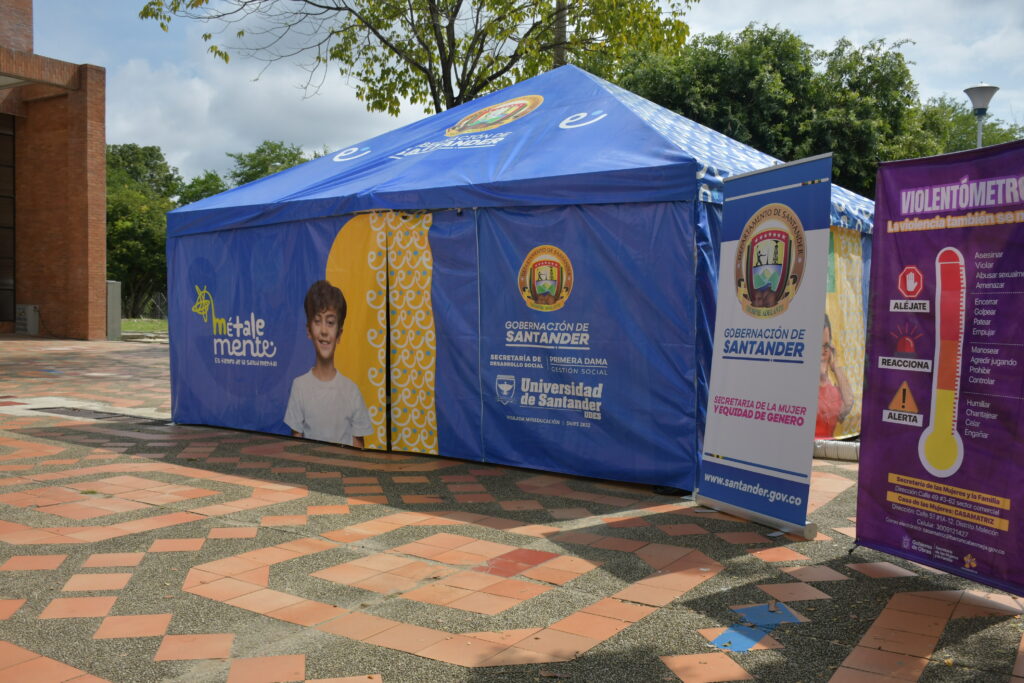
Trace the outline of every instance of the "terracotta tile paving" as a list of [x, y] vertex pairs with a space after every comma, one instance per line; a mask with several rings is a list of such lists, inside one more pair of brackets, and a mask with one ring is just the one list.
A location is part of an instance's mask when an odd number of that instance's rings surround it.
[[104, 618], [99, 627], [93, 635], [93, 639], [126, 638], [135, 638], [142, 637], [165, 636], [173, 615], [167, 612], [167, 614], [111, 616]]
[[234, 659], [231, 663], [227, 680], [228, 683], [285, 683], [291, 681], [301, 681], [305, 679], [306, 664], [304, 655], [284, 655], [278, 656], [251, 657]]
[[63, 587], [62, 591], [104, 591], [119, 590], [125, 587], [131, 579], [133, 575], [129, 573], [98, 573], [96, 574], [77, 574], [70, 577]]
[[23, 571], [54, 570], [60, 567], [63, 563], [67, 556], [65, 555], [48, 555], [22, 556], [18, 555], [10, 558], [0, 566], [0, 571]]
[[[0, 357], [0, 488], [0, 639], [39, 632], [39, 653], [0, 640], [0, 681], [13, 674], [85, 681], [94, 673], [117, 681], [116, 666], [95, 655], [102, 644], [135, 638], [148, 659], [180, 678], [195, 661], [215, 660], [228, 681], [391, 680], [404, 658], [415, 657], [449, 669], [447, 679], [463, 678], [457, 667], [585, 665], [591, 649], [608, 642], [613, 649], [642, 633], [662, 641], [629, 661], [636, 680], [726, 681], [755, 678], [751, 659], [720, 644], [731, 636], [724, 625], [738, 617], [701, 604], [699, 628], [692, 624], [689, 591], [709, 580], [714, 592], [730, 590], [729, 564], [736, 558], [773, 565], [766, 570], [791, 580], [760, 585], [773, 602], [737, 607], [743, 619], [791, 617], [788, 628], [750, 633], [749, 649], [772, 649], [793, 663], [791, 633], [814, 634], [818, 625], [786, 604], [808, 599], [807, 615], [825, 615], [809, 604], [850, 592], [843, 585], [888, 596], [885, 607], [865, 614], [868, 627], [826, 654], [838, 680], [915, 680], [935, 662], [936, 645], [951, 620], [1020, 618], [1019, 600], [903, 561], [858, 553], [865, 561], [842, 565], [854, 509], [834, 509], [834, 498], [856, 484], [856, 464], [815, 461], [808, 507], [825, 531], [809, 542], [789, 535], [768, 537], [765, 529], [719, 511], [699, 512], [690, 500], [651, 495], [649, 488], [416, 455], [366, 452], [272, 436], [169, 424], [166, 349], [104, 342], [66, 342], [76, 354], [46, 351], [65, 342], [17, 340]], [[303, 628], [322, 638], [357, 641], [380, 652], [376, 669], [302, 652]], [[34, 412], [35, 401], [106, 403], [112, 413], [131, 407], [151, 417], [95, 421]], [[79, 661], [96, 661], [96, 672], [85, 672], [44, 655], [63, 652], [44, 637], [70, 618], [88, 634], [83, 642], [71, 644]], [[668, 608], [679, 629], [702, 636], [696, 652], [686, 639], [632, 627]], [[253, 650], [242, 635], [271, 623], [285, 652]], [[160, 608], [133, 615], [132, 590], [147, 592]], [[413, 605], [418, 624], [387, 618], [389, 605]], [[61, 383], [42, 383], [41, 359], [64, 367]], [[124, 397], [124, 382], [88, 374], [130, 372], [133, 396]], [[1012, 644], [1014, 675], [1024, 677], [1021, 639]], [[183, 627], [205, 614], [217, 615], [207, 628]], [[545, 617], [532, 617], [534, 600], [543, 601]], [[515, 609], [515, 629], [499, 628]], [[830, 555], [830, 567], [808, 559]], [[315, 585], [320, 601], [303, 592]], [[125, 364], [125, 354], [145, 361]], [[820, 552], [830, 542], [837, 552]]]
[[846, 566], [871, 578], [892, 578], [899, 577], [916, 576], [915, 572], [908, 570], [886, 561], [881, 562], [859, 563], [846, 564]]
[[799, 583], [767, 584], [758, 585], [759, 588], [773, 597], [784, 602], [788, 602], [808, 600], [831, 599], [831, 596], [806, 583], [801, 582]]
[[234, 634], [198, 634], [168, 635], [163, 638], [154, 656], [154, 661], [179, 660], [222, 659], [229, 659], [234, 639]]
[[0, 619], [6, 620], [16, 613], [27, 601], [26, 599], [0, 599]]
[[80, 670], [53, 659], [49, 658], [0, 640], [0, 680], [15, 683], [36, 681], [42, 683], [59, 683], [63, 681], [86, 683], [90, 681], [101, 682], [105, 680], [93, 677]]
[[138, 552], [136, 553], [99, 553], [91, 555], [82, 563], [82, 567], [90, 568], [113, 567], [134, 567], [140, 565], [146, 553]]
[[783, 547], [775, 547], [761, 550], [749, 550], [748, 552], [763, 561], [769, 562], [808, 561], [808, 557], [789, 548]]
[[361, 612], [352, 612], [315, 626], [319, 630], [356, 640], [363, 640], [402, 623]]
[[196, 538], [194, 539], [159, 539], [153, 542], [147, 552], [183, 552], [200, 550], [205, 542], [206, 538]]
[[104, 617], [108, 615], [117, 599], [116, 597], [70, 597], [68, 598], [57, 598], [50, 601], [40, 614], [39, 619], [83, 618], [92, 617]]
[[256, 538], [259, 529], [247, 527], [228, 527], [226, 528], [212, 528], [206, 537], [210, 539], [227, 539], [250, 538]]
[[[753, 650], [778, 649], [784, 647], [781, 643], [768, 635], [764, 635], [759, 641], [748, 649]], [[716, 628], [700, 629], [697, 631], [710, 642], [714, 641], [727, 633], [728, 629], [723, 627]]]
[[927, 664], [927, 659], [908, 655], [860, 647], [855, 647], [848, 657], [842, 663], [843, 667], [891, 677], [904, 680], [917, 680]]
[[727, 655], [720, 653], [703, 653], [705, 654], [663, 656], [659, 659], [684, 683], [717, 683], [726, 681], [753, 680], [751, 676], [738, 664]]
[[420, 656], [466, 667], [474, 667], [483, 665], [486, 661], [507, 650], [505, 646], [483, 640], [455, 634], [416, 652]]
[[849, 577], [829, 567], [818, 565], [812, 565], [810, 566], [782, 567], [782, 571], [801, 581], [808, 582], [849, 580]]

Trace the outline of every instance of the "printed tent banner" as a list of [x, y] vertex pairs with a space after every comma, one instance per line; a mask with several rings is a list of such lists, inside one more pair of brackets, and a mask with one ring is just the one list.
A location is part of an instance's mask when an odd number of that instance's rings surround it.
[[[771, 165], [775, 160], [573, 67], [564, 67], [379, 137], [172, 212], [167, 216], [173, 419], [178, 422], [219, 425], [369, 448], [427, 453], [604, 478], [693, 489], [703, 432], [714, 307], [722, 176]], [[836, 221], [869, 231], [870, 202], [839, 190], [831, 202]]]
[[878, 173], [877, 247], [872, 269], [871, 329], [858, 495], [857, 542], [1023, 596], [1021, 513], [1024, 508], [1024, 438], [1021, 432], [1024, 400], [1024, 324], [1021, 319], [1024, 277], [1024, 143], [1018, 142], [955, 154], [883, 164]]

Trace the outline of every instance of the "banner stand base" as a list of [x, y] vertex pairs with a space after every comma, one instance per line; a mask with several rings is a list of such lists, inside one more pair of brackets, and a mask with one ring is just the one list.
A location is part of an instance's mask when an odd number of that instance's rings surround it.
[[694, 493], [694, 499], [697, 504], [725, 513], [740, 517], [762, 525], [777, 529], [784, 532], [801, 536], [808, 540], [815, 538], [818, 532], [818, 526], [812, 522], [808, 522], [803, 526], [757, 513], [746, 509], [700, 495], [699, 493]]

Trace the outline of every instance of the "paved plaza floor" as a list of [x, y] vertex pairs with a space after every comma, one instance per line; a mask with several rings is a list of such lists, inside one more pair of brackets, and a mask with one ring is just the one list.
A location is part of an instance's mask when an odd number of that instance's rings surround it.
[[283, 437], [171, 423], [167, 345], [0, 336], [0, 682], [167, 681], [253, 683], [296, 681], [686, 681], [1024, 681], [1022, 602], [1013, 596], [865, 548], [854, 547], [857, 463], [815, 460], [809, 514], [821, 531], [813, 541], [793, 537], [638, 486], [435, 457], [353, 450]]

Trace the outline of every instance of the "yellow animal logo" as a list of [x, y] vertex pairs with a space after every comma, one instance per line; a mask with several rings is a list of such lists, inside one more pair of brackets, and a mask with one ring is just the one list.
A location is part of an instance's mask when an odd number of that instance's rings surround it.
[[212, 319], [213, 334], [227, 334], [227, 328], [225, 319], [216, 317], [213, 297], [209, 292], [205, 285], [201, 290], [198, 285], [194, 285], [197, 297], [191, 309], [191, 311], [201, 316], [204, 322], [208, 322]]
[[213, 299], [206, 286], [201, 289], [195, 284], [195, 288], [197, 296], [196, 300], [191, 309], [195, 313], [201, 316], [205, 322], [209, 322], [208, 317], [208, 313], [213, 307]]

